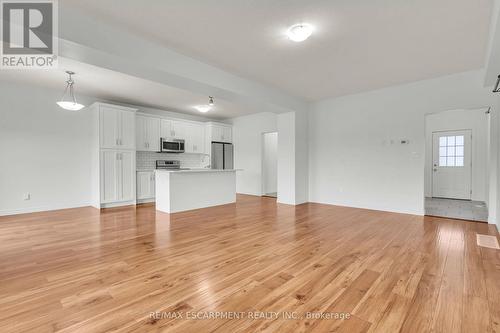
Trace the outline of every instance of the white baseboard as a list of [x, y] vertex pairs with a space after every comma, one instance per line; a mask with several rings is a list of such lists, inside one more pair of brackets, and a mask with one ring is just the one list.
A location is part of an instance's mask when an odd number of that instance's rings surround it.
[[314, 203], [330, 205], [345, 207], [363, 209], [379, 211], [395, 213], [404, 214], [423, 216], [425, 215], [424, 209], [420, 210], [403, 210], [395, 209], [384, 207], [370, 206], [356, 205], [341, 203], [329, 202], [325, 202], [310, 200], [309, 203]]
[[146, 199], [137, 199], [137, 204], [148, 203], [155, 202], [155, 198], [150, 198]]
[[135, 205], [136, 203], [135, 199], [130, 201], [117, 202], [107, 203], [103, 203], [101, 204], [101, 208], [111, 208], [124, 206]]
[[89, 202], [79, 203], [59, 205], [51, 205], [32, 207], [22, 208], [10, 210], [0, 210], [0, 216], [16, 215], [21, 214], [31, 213], [38, 212], [49, 211], [65, 209], [76, 208], [91, 206]]

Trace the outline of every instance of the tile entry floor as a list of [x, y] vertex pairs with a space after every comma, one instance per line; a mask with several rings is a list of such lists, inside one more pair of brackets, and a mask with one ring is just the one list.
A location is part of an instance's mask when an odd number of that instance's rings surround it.
[[488, 218], [488, 210], [485, 203], [480, 201], [474, 201], [460, 200], [441, 198], [425, 198], [425, 214], [427, 215], [460, 219], [476, 221], [487, 222]]

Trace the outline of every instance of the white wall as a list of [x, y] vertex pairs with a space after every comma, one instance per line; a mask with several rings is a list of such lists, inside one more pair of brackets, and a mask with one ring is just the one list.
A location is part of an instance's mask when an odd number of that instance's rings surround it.
[[432, 138], [433, 132], [468, 129], [472, 129], [472, 177], [471, 181], [472, 189], [472, 200], [483, 201], [488, 201], [488, 188], [489, 170], [488, 166], [489, 132], [489, 124], [488, 120], [489, 116], [485, 113], [489, 108], [479, 108], [481, 109], [461, 110], [453, 110], [427, 115], [425, 119], [426, 128], [425, 157], [425, 197], [432, 197], [432, 183], [433, 145]]
[[263, 195], [262, 184], [262, 133], [269, 132], [275, 132], [277, 129], [277, 114], [265, 112], [266, 113], [259, 113], [232, 119], [233, 127], [234, 159], [234, 165], [236, 169], [244, 169], [236, 173], [236, 189], [238, 193], [254, 195]]
[[[497, 228], [500, 232], [500, 158], [499, 154], [500, 140], [500, 133], [498, 132], [500, 129], [500, 97], [498, 94], [494, 97], [496, 98], [495, 105], [496, 114], [492, 117], [492, 121], [495, 121], [495, 125], [492, 128], [496, 125], [497, 132], [491, 135], [491, 151], [495, 153], [490, 154], [490, 157], [492, 157], [492, 161], [490, 163], [491, 168], [490, 171], [490, 175], [492, 175], [490, 179], [490, 204], [493, 205], [493, 201], [496, 205], [496, 215], [491, 214], [491, 208], [488, 209], [490, 210], [489, 221], [491, 224], [496, 222]], [[494, 171], [492, 168], [496, 167]]]
[[[313, 106], [309, 119], [309, 201], [408, 213], [424, 214], [424, 154], [425, 150], [424, 121], [425, 114], [454, 109], [467, 109], [494, 105], [494, 97], [489, 88], [483, 88], [483, 74], [480, 70], [443, 77], [322, 101]], [[410, 139], [410, 145], [396, 144], [399, 139]]]
[[278, 115], [277, 123], [278, 131], [278, 180], [277, 184], [278, 190], [277, 202], [287, 204], [296, 205], [295, 172], [295, 111]]
[[278, 136], [277, 132], [273, 132], [269, 133], [263, 133], [263, 159], [262, 163], [263, 187], [263, 193], [268, 194], [277, 192], [277, 160]]
[[[62, 90], [45, 89], [39, 86], [0, 81], [0, 215], [84, 206], [89, 205], [91, 200], [91, 139], [95, 130], [90, 113], [85, 109], [78, 112], [71, 112], [60, 109], [55, 103], [61, 96]], [[194, 119], [192, 117], [177, 113], [140, 107], [136, 107], [141, 111], [181, 118]], [[97, 100], [87, 96], [78, 96], [79, 101], [88, 106]], [[31, 193], [31, 200], [23, 200], [26, 193]]]
[[498, 207], [497, 203], [498, 193], [498, 176], [497, 172], [498, 164], [498, 139], [499, 141], [498, 132], [498, 124], [499, 120], [498, 113], [499, 111], [498, 104], [494, 104], [495, 107], [491, 108], [488, 125], [488, 138], [489, 136], [488, 147], [489, 151], [488, 158], [489, 158], [488, 165], [488, 173], [489, 177], [487, 181], [488, 195], [488, 222], [493, 224], [497, 222], [497, 215]]
[[[55, 103], [61, 96], [61, 91], [53, 91], [31, 86], [0, 82], [0, 215], [19, 212], [45, 210], [88, 205], [90, 200], [90, 165], [89, 160], [90, 148], [91, 118], [89, 112], [70, 112], [60, 109]], [[23, 200], [25, 193], [31, 193], [31, 200]], [[89, 101], [81, 98], [82, 102], [87, 103]]]
[[309, 199], [309, 149], [308, 116], [309, 116], [308, 112], [295, 112], [295, 183], [296, 193], [295, 204], [307, 203]]

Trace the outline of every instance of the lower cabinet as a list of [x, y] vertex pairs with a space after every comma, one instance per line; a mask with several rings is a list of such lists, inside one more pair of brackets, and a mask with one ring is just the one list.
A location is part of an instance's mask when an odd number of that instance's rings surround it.
[[141, 200], [145, 201], [149, 199], [154, 199], [155, 195], [155, 175], [153, 171], [138, 171], [136, 179], [137, 179], [137, 200]]
[[135, 201], [135, 151], [109, 150], [101, 150], [101, 161], [100, 165], [101, 169], [101, 183], [100, 192], [101, 204], [107, 204], [131, 201]]

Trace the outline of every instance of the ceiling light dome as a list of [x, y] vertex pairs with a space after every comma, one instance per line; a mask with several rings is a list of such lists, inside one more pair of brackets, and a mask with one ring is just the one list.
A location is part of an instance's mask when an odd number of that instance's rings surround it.
[[85, 106], [79, 103], [77, 103], [76, 98], [74, 92], [74, 81], [71, 76], [75, 75], [75, 73], [71, 71], [66, 71], [67, 75], [68, 75], [68, 79], [66, 82], [66, 87], [64, 91], [63, 95], [60, 101], [56, 102], [58, 106], [66, 110], [75, 111], [81, 110], [81, 109], [85, 107]]
[[194, 107], [195, 109], [202, 113], [205, 113], [211, 110], [212, 107], [209, 105], [199, 105]]
[[300, 23], [292, 26], [288, 29], [287, 34], [288, 38], [293, 41], [296, 42], [301, 42], [305, 40], [310, 37], [313, 31], [313, 27], [309, 24], [305, 23]]

